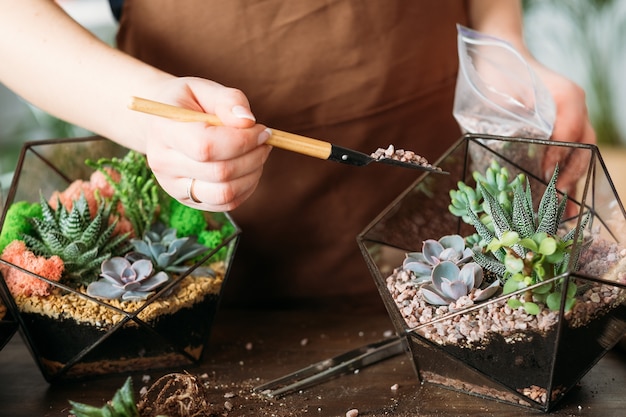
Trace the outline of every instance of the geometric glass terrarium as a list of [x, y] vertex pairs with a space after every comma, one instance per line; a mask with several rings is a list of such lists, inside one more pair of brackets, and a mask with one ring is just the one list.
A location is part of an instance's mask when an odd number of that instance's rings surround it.
[[[358, 237], [359, 245], [397, 332], [406, 339], [418, 378], [422, 381], [478, 396], [547, 412], [553, 409], [559, 402], [626, 332], [626, 216], [597, 146], [528, 139], [466, 134], [436, 164], [450, 175], [425, 174], [393, 201]], [[554, 146], [565, 147], [581, 165], [576, 191], [567, 196], [542, 172], [541, 155]], [[450, 208], [453, 195], [466, 203], [455, 215]], [[555, 228], [549, 233], [542, 232], [544, 224], [555, 222]], [[522, 239], [528, 224], [532, 226], [527, 239]], [[485, 183], [491, 183], [499, 191], [493, 192]], [[515, 208], [505, 209], [512, 201]]]
[[6, 345], [13, 336], [17, 330], [18, 324], [11, 311], [8, 307], [10, 300], [8, 290], [0, 280], [0, 351]]
[[23, 147], [2, 217], [0, 273], [11, 294], [10, 311], [19, 322], [22, 335], [46, 380], [50, 382], [149, 369], [187, 367], [200, 361], [207, 345], [213, 321], [241, 232], [227, 213], [210, 213], [189, 208], [172, 199], [158, 186], [143, 157], [101, 137], [28, 142]]

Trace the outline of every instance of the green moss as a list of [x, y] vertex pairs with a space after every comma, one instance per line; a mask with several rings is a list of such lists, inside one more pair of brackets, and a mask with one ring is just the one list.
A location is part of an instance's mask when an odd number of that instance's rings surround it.
[[221, 231], [217, 230], [206, 230], [201, 232], [198, 236], [198, 242], [211, 249], [218, 247], [222, 243], [223, 239]]
[[186, 206], [175, 200], [171, 200], [169, 207], [169, 226], [176, 229], [178, 237], [189, 236], [200, 236], [201, 233], [206, 230], [208, 224], [203, 212], [199, 210]]
[[22, 239], [23, 235], [31, 233], [34, 228], [29, 219], [34, 217], [38, 218], [42, 218], [42, 210], [40, 205], [36, 203], [31, 203], [24, 201], [23, 201], [12, 204], [7, 211], [7, 212], [0, 236], [0, 254], [8, 244], [17, 239]]

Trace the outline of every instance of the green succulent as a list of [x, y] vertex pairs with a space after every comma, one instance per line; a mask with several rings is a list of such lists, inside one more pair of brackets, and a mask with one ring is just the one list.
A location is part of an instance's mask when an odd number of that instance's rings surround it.
[[[494, 238], [486, 249], [493, 252], [503, 248], [506, 253], [503, 262], [505, 267], [504, 280], [504, 294], [512, 293], [566, 272], [567, 262], [573, 243], [573, 239], [564, 240], [557, 236], [551, 236], [544, 232], [538, 232], [529, 238], [522, 239], [516, 232], [510, 231], [503, 234], [502, 239]], [[523, 306], [528, 313], [539, 314], [539, 307], [533, 300], [547, 304], [550, 309], [555, 310], [559, 308], [562, 297], [560, 286], [547, 284], [535, 288], [526, 294], [524, 301], [509, 299], [509, 305], [516, 308]], [[566, 305], [566, 311], [573, 306], [577, 289], [575, 283], [570, 283], [567, 290]], [[521, 256], [512, 248], [519, 247], [524, 248], [525, 256]]]
[[[506, 167], [501, 167], [497, 161], [493, 160], [484, 175], [477, 171], [473, 172], [472, 176], [476, 183], [482, 185], [492, 196], [496, 196], [497, 200], [505, 210], [511, 211], [511, 198], [513, 194], [513, 190], [524, 183], [525, 179], [525, 175], [521, 172], [509, 182], [510, 174]], [[450, 190], [451, 203], [449, 207], [450, 212], [455, 215], [462, 218], [467, 223], [471, 223], [467, 215], [468, 208], [481, 217], [487, 216], [484, 209], [484, 201], [482, 193], [480, 189], [471, 187], [459, 180], [457, 190]]]
[[[456, 216], [461, 218], [466, 224], [474, 224], [468, 213], [470, 211], [479, 217], [482, 223], [491, 230], [493, 231], [493, 226], [491, 217], [486, 211], [483, 190], [485, 190], [496, 199], [506, 213], [511, 213], [512, 209], [512, 199], [514, 190], [523, 184], [526, 177], [522, 172], [510, 180], [510, 173], [506, 167], [501, 167], [497, 161], [493, 160], [484, 175], [477, 171], [473, 172], [472, 177], [478, 185], [474, 188], [461, 181], [457, 183], [458, 189], [450, 191], [451, 204], [449, 206], [449, 211]], [[474, 235], [466, 238], [468, 244], [479, 244], [480, 240], [480, 236]]]
[[113, 398], [100, 408], [70, 400], [69, 402], [72, 407], [70, 413], [77, 417], [140, 417], [139, 411], [135, 402], [131, 378], [128, 377], [122, 387], [115, 393]]
[[[102, 172], [124, 208], [125, 217], [130, 221], [136, 236], [143, 236], [144, 232], [156, 221], [159, 215], [159, 210], [166, 198], [148, 165], [145, 156], [135, 151], [129, 151], [123, 159], [115, 158], [103, 158], [96, 161], [87, 160], [86, 164]], [[120, 179], [117, 183], [104, 168], [109, 167], [120, 173]]]
[[[571, 261], [575, 267], [581, 250], [581, 245], [574, 245], [574, 237], [578, 235], [579, 243], [582, 244], [582, 231], [586, 226], [589, 217], [585, 216], [578, 227], [570, 231], [561, 238], [557, 234], [565, 211], [567, 197], [559, 201], [556, 185], [559, 171], [556, 167], [541, 199], [538, 211], [534, 213], [530, 183], [527, 179], [525, 188], [519, 185], [514, 187], [512, 200], [510, 206], [501, 204], [497, 197], [478, 181], [477, 187], [484, 199], [483, 206], [486, 214], [490, 216], [492, 228], [485, 224], [474, 211], [468, 210], [467, 215], [482, 241], [488, 244], [484, 247], [474, 247], [474, 260], [486, 270], [490, 271], [500, 277], [504, 283], [504, 294], [509, 293], [541, 283], [566, 272]], [[552, 309], [558, 308], [563, 290], [561, 280], [534, 288], [526, 294], [524, 301], [510, 300], [509, 304], [513, 307], [523, 306], [528, 313], [539, 313], [539, 308], [535, 302], [545, 302]], [[573, 283], [565, 290], [569, 296], [566, 307], [571, 308], [576, 290]]]
[[131, 260], [146, 259], [151, 260], [157, 271], [162, 271], [180, 273], [186, 270], [185, 262], [197, 257], [208, 251], [207, 247], [197, 242], [195, 236], [177, 237], [177, 230], [173, 228], [167, 228], [163, 223], [157, 222], [151, 226], [150, 230], [146, 231], [142, 239], [134, 238], [130, 241], [135, 250], [127, 255]]
[[84, 195], [74, 202], [72, 208], [69, 212], [57, 198], [57, 210], [53, 209], [41, 194], [40, 203], [42, 214], [41, 218], [36, 217], [30, 218], [34, 229], [31, 233], [23, 236], [24, 243], [34, 254], [48, 258], [55, 255], [62, 259], [65, 265], [63, 277], [71, 283], [88, 284], [96, 279], [102, 262], [114, 254], [126, 252], [130, 248], [127, 234], [112, 235], [118, 221], [109, 222], [116, 201], [110, 202], [101, 201], [95, 215], [92, 220], [87, 201]]

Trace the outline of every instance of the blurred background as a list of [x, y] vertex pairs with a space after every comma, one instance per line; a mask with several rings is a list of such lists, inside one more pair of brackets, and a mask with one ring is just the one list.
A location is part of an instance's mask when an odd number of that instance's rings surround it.
[[[586, 91], [591, 120], [597, 132], [603, 158], [609, 167], [612, 179], [617, 183], [622, 199], [626, 197], [620, 190], [622, 174], [617, 167], [626, 163], [626, 123], [626, 25], [626, 2], [622, 0], [524, 0], [526, 40], [532, 52], [543, 63], [580, 84]], [[24, 141], [51, 138], [87, 136], [91, 133], [57, 119], [26, 103], [0, 84], [0, 191], [8, 188], [20, 149]], [[56, 0], [71, 16], [109, 44], [114, 44], [116, 23], [109, 8], [108, 0]]]

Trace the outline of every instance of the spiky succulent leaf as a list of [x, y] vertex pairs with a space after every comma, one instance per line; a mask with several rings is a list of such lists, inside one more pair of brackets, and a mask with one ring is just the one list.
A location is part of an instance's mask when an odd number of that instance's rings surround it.
[[490, 242], [495, 236], [492, 230], [483, 223], [482, 223], [477, 214], [472, 211], [468, 211], [467, 216], [470, 221], [470, 224], [474, 226], [475, 229], [483, 242]]
[[109, 203], [101, 201], [93, 220], [84, 194], [77, 200], [73, 202], [72, 209], [68, 211], [57, 198], [57, 210], [53, 209], [40, 194], [40, 204], [42, 208], [43, 219], [32, 218], [33, 233], [24, 237], [24, 242], [31, 251], [40, 256], [49, 257], [56, 255], [62, 259], [65, 265], [63, 278], [71, 284], [88, 284], [97, 278], [97, 273], [102, 261], [118, 251], [123, 252], [127, 251], [129, 247], [126, 234], [112, 237], [116, 222], [109, 222], [114, 202]]
[[541, 232], [545, 232], [551, 235], [555, 235], [557, 233], [560, 221], [559, 215], [560, 209], [556, 187], [556, 182], [558, 175], [558, 166], [557, 166], [541, 199], [538, 211], [538, 225], [536, 231]]
[[530, 183], [527, 181], [526, 190], [525, 192], [521, 187], [516, 187], [514, 191], [513, 202], [512, 207], [513, 211], [512, 215], [513, 225], [513, 230], [517, 232], [522, 238], [529, 238], [535, 231], [535, 222], [532, 204], [532, 198], [530, 192]]
[[476, 250], [475, 249], [473, 258], [475, 262], [479, 265], [484, 269], [491, 272], [500, 277], [503, 277], [506, 271], [506, 266], [504, 265], [504, 261], [506, 253], [502, 250], [503, 255], [502, 260], [498, 260], [487, 256], [480, 251]]
[[501, 237], [503, 233], [509, 230], [512, 230], [510, 217], [492, 195], [479, 183], [477, 185], [484, 197], [485, 211], [491, 216], [494, 228], [495, 237]]

